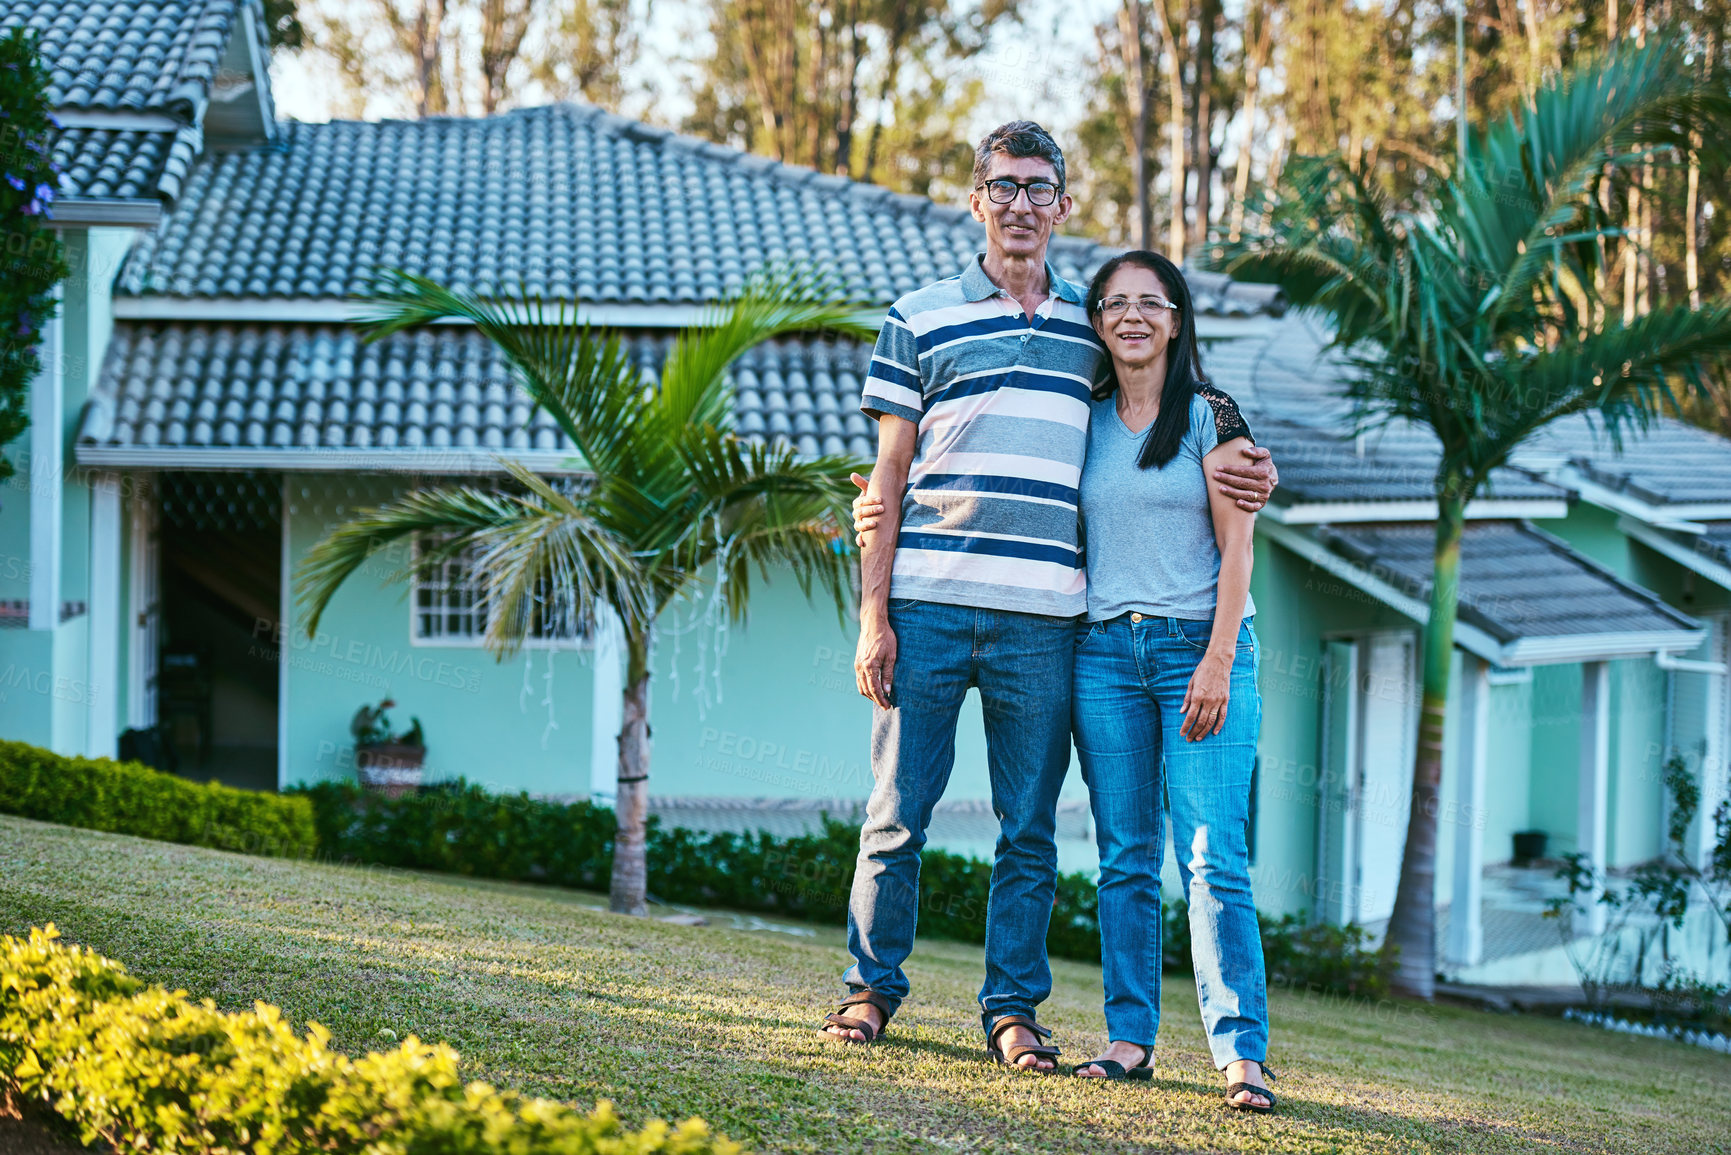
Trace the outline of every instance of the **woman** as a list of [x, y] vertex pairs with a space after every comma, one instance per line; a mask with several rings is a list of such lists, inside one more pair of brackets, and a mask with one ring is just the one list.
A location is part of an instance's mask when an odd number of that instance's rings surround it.
[[1226, 1104], [1240, 1110], [1270, 1111], [1275, 1099], [1266, 1086], [1267, 1011], [1263, 958], [1248, 870], [1247, 834], [1251, 781], [1259, 733], [1258, 653], [1250, 595], [1254, 518], [1207, 482], [1208, 473], [1240, 450], [1250, 433], [1231, 398], [1207, 384], [1200, 365], [1191, 297], [1181, 271], [1163, 255], [1135, 250], [1108, 261], [1093, 278], [1086, 304], [1095, 329], [1111, 356], [1111, 370], [1095, 391], [1081, 495], [1088, 577], [1088, 613], [1077, 626], [1072, 725], [1094, 817], [1101, 860], [1099, 899], [1109, 1047], [1074, 1073], [1095, 1078], [1148, 1078], [1159, 1016], [1161, 967], [1160, 873], [1164, 847], [1163, 803], [1169, 804], [1178, 869], [1188, 902], [1199, 1001], [1215, 1064], [1227, 1075]]
[[[1249, 594], [1254, 518], [1205, 480], [1219, 464], [1236, 457], [1250, 433], [1231, 398], [1208, 385], [1201, 371], [1191, 296], [1180, 269], [1159, 253], [1132, 250], [1104, 264], [1092, 280], [1086, 307], [1112, 366], [1095, 390], [1081, 494], [1088, 581], [1088, 613], [1077, 625], [1072, 724], [1095, 821], [1101, 864], [1099, 903], [1109, 1047], [1073, 1072], [1084, 1078], [1148, 1079], [1159, 1017], [1162, 956], [1160, 878], [1164, 841], [1163, 804], [1169, 800], [1179, 872], [1188, 901], [1199, 1002], [1215, 1063], [1227, 1078], [1226, 1104], [1238, 1110], [1269, 1112], [1276, 1099], [1266, 1086], [1267, 1015], [1264, 965], [1248, 870], [1247, 826], [1261, 711], [1256, 678], [1259, 654]], [[855, 502], [856, 529], [873, 528], [882, 505]]]

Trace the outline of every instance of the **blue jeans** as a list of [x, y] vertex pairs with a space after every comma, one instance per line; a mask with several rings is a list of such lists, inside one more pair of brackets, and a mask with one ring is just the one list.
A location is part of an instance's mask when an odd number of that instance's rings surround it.
[[943, 794], [952, 769], [957, 718], [969, 686], [980, 689], [993, 808], [1001, 823], [985, 917], [986, 978], [980, 994], [983, 1025], [1007, 1014], [1032, 1014], [1052, 989], [1046, 942], [1056, 883], [1055, 811], [1059, 792], [1068, 769], [1074, 620], [898, 598], [889, 604], [889, 619], [897, 638], [892, 709], [874, 708], [872, 739], [873, 792], [868, 803], [849, 907], [848, 944], [855, 963], [843, 977], [852, 990], [871, 989], [899, 1007], [910, 987], [902, 965], [913, 947], [919, 903], [920, 854], [934, 805]]
[[1164, 808], [1169, 808], [1178, 869], [1188, 902], [1197, 989], [1205, 1029], [1216, 1066], [1266, 1058], [1268, 1027], [1264, 963], [1249, 875], [1247, 837], [1251, 783], [1260, 726], [1261, 704], [1257, 684], [1259, 646], [1250, 620], [1240, 626], [1222, 732], [1191, 743], [1181, 733], [1185, 690], [1208, 645], [1212, 622], [1125, 615], [1107, 622], [1077, 624], [1075, 636], [1074, 728], [1083, 776], [1089, 788], [1100, 856], [1099, 906], [1108, 1032], [1111, 1039], [1152, 1047], [1159, 1023], [1162, 957], [1160, 872], [1164, 853]]

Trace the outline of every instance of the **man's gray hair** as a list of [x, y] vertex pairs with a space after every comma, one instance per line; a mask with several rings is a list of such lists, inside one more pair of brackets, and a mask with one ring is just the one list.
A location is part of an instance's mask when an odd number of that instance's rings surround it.
[[992, 156], [997, 153], [1016, 158], [1039, 158], [1051, 163], [1061, 192], [1066, 186], [1066, 168], [1062, 151], [1050, 134], [1035, 121], [1021, 120], [1004, 124], [993, 130], [983, 139], [976, 150], [973, 177], [975, 187], [984, 182], [989, 175]]

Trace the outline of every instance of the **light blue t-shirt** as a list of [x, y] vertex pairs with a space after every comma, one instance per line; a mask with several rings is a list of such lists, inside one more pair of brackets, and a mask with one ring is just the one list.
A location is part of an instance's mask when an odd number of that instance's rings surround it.
[[[1201, 464], [1205, 455], [1225, 441], [1251, 433], [1229, 395], [1204, 384], [1191, 401], [1190, 425], [1175, 456], [1162, 467], [1140, 468], [1137, 463], [1152, 426], [1133, 434], [1118, 414], [1115, 396], [1092, 402], [1086, 461], [1081, 480], [1081, 501], [1087, 577], [1087, 621], [1103, 621], [1134, 610], [1150, 616], [1213, 621], [1221, 561], [1209, 504], [1209, 483]], [[1254, 615], [1254, 605], [1247, 593], [1243, 617]]]

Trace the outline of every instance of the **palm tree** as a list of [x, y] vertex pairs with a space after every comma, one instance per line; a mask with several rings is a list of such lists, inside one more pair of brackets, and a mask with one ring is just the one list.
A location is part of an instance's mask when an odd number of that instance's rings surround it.
[[873, 336], [861, 313], [809, 275], [784, 268], [755, 277], [740, 297], [678, 336], [655, 384], [647, 382], [616, 336], [596, 334], [562, 303], [484, 300], [402, 272], [388, 274], [377, 299], [382, 309], [359, 326], [367, 342], [449, 317], [468, 321], [499, 347], [525, 390], [576, 444], [586, 475], [577, 486], [556, 484], [509, 460], [500, 460], [514, 487], [468, 485], [417, 491], [361, 514], [328, 534], [304, 559], [296, 581], [310, 635], [341, 584], [376, 551], [404, 538], [415, 544], [409, 563], [386, 581], [432, 572], [459, 555], [469, 557], [481, 579], [486, 612], [485, 645], [502, 660], [530, 637], [569, 632], [611, 611], [623, 628], [626, 660], [610, 907], [639, 915], [646, 911], [646, 818], [652, 630], [657, 617], [679, 599], [709, 594], [736, 620], [745, 614], [751, 590], [750, 568], [790, 567], [807, 596], [820, 583], [843, 614], [852, 588], [850, 556], [836, 528], [846, 521], [853, 488], [846, 478], [860, 463], [840, 458], [801, 459], [791, 449], [750, 443], [734, 436], [727, 372], [740, 354], [767, 340], [794, 333], [823, 332], [857, 338]]
[[1308, 158], [1287, 168], [1288, 185], [1240, 240], [1215, 246], [1209, 263], [1244, 279], [1278, 283], [1295, 303], [1326, 316], [1349, 372], [1348, 394], [1364, 424], [1400, 419], [1429, 427], [1441, 445], [1434, 485], [1438, 504], [1430, 611], [1425, 629], [1422, 704], [1407, 840], [1387, 942], [1399, 951], [1394, 988], [1429, 1000], [1435, 974], [1434, 895], [1438, 792], [1465, 507], [1496, 467], [1539, 429], [1570, 414], [1595, 414], [1614, 439], [1676, 403], [1678, 386], [1704, 392], [1707, 372], [1731, 353], [1731, 307], [1723, 300], [1700, 307], [1666, 304], [1625, 323], [1593, 295], [1604, 239], [1621, 233], [1596, 202], [1601, 180], [1631, 180], [1656, 151], [1686, 155], [1694, 131], [1710, 142], [1731, 139], [1731, 100], [1685, 65], [1680, 45], [1657, 38], [1580, 63], [1549, 81], [1467, 144], [1463, 165], [1421, 184], [1412, 204], [1396, 205], [1339, 157]]

